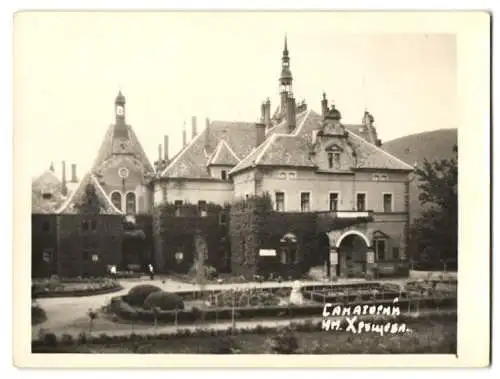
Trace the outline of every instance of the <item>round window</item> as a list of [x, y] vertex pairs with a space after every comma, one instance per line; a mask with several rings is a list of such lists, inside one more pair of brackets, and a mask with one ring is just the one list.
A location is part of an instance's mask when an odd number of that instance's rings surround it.
[[122, 178], [127, 178], [129, 174], [129, 172], [127, 168], [120, 168], [118, 172], [118, 173], [121, 179]]

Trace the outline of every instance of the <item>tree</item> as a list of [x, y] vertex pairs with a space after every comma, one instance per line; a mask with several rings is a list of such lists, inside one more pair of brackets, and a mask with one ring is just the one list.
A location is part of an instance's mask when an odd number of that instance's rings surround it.
[[410, 253], [414, 261], [421, 262], [425, 261], [434, 268], [443, 267], [443, 262], [447, 262], [449, 268], [454, 268], [457, 260], [458, 240], [458, 192], [457, 188], [458, 174], [458, 166], [457, 162], [458, 150], [455, 144], [453, 151], [455, 156], [449, 159], [442, 159], [431, 162], [424, 160], [423, 165], [415, 170], [419, 183], [418, 187], [420, 191], [419, 199], [424, 210], [419, 218], [415, 220], [410, 231]]
[[75, 204], [75, 208], [78, 208], [79, 213], [92, 214], [99, 214], [103, 205], [97, 195], [95, 186], [91, 184], [86, 184], [85, 191], [83, 195], [82, 200], [79, 204]]

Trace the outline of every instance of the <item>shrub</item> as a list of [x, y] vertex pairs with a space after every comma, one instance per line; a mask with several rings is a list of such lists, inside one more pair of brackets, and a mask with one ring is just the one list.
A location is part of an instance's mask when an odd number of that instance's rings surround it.
[[48, 347], [53, 347], [57, 346], [57, 337], [54, 333], [50, 332], [48, 333], [46, 333], [43, 338], [44, 345]]
[[279, 331], [277, 335], [274, 336], [268, 340], [268, 344], [270, 348], [270, 352], [274, 354], [291, 354], [295, 353], [298, 349], [298, 339], [296, 335], [292, 329], [287, 326]]
[[62, 335], [61, 340], [61, 344], [66, 345], [72, 345], [74, 342], [73, 336], [70, 334], [66, 334], [66, 333]]
[[47, 317], [45, 312], [40, 306], [36, 305], [32, 305], [31, 310], [31, 321], [32, 325], [36, 325], [41, 323], [47, 320]]
[[162, 291], [157, 291], [150, 294], [145, 300], [143, 306], [146, 309], [151, 309], [158, 308], [162, 310], [173, 310], [177, 309], [180, 310], [184, 309], [184, 305], [183, 300], [180, 296], [174, 293], [169, 293]]
[[127, 303], [134, 306], [142, 307], [147, 297], [154, 292], [161, 291], [161, 288], [153, 285], [145, 284], [147, 285], [139, 285], [134, 287], [130, 289], [128, 293], [124, 298]]
[[226, 336], [221, 336], [223, 337], [216, 338], [212, 344], [210, 353], [214, 354], [234, 354], [239, 352], [239, 346], [233, 338]]

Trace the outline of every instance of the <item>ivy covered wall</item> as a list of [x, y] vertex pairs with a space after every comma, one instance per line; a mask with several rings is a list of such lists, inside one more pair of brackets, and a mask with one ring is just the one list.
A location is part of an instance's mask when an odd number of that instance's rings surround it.
[[194, 236], [197, 234], [205, 240], [208, 250], [205, 264], [215, 267], [220, 272], [229, 271], [230, 247], [228, 236], [228, 206], [224, 207], [216, 204], [208, 203], [201, 211], [198, 205], [186, 204], [179, 206], [170, 203], [166, 203], [153, 209], [152, 230], [154, 250], [154, 257], [158, 272], [172, 272], [187, 273], [191, 268], [194, 262], [195, 253]]

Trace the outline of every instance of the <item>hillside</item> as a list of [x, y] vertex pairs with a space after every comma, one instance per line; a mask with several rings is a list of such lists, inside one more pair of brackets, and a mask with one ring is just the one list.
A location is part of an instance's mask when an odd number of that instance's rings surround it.
[[[420, 165], [426, 157], [430, 161], [441, 159], [450, 158], [453, 156], [453, 145], [457, 144], [457, 129], [442, 129], [410, 135], [386, 142], [383, 144], [382, 148], [391, 154], [411, 165], [416, 163]], [[420, 203], [418, 199], [419, 195], [418, 182], [415, 180], [410, 183], [410, 216], [412, 220], [419, 215], [421, 207]]]

